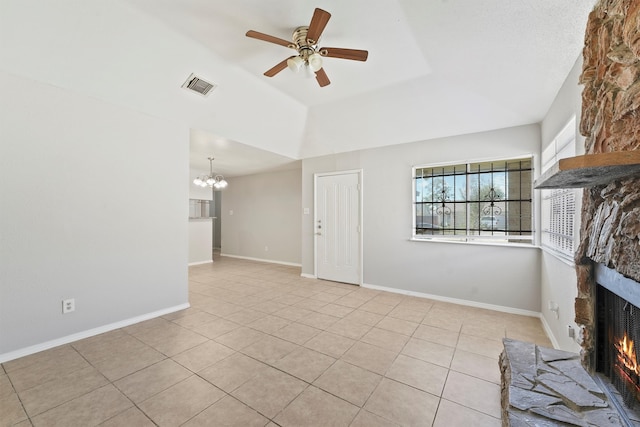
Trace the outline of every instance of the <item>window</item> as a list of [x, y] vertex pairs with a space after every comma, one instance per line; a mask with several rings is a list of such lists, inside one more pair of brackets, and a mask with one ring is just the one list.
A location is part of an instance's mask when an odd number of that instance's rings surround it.
[[[541, 194], [542, 198], [541, 211], [541, 245], [564, 258], [572, 260], [575, 247], [576, 196], [578, 191], [574, 189], [544, 189]], [[560, 159], [575, 156], [575, 116], [542, 152], [542, 167], [543, 173]]]
[[516, 159], [438, 166], [414, 167], [414, 238], [438, 240], [476, 241], [496, 241], [514, 243], [532, 243], [532, 157]]

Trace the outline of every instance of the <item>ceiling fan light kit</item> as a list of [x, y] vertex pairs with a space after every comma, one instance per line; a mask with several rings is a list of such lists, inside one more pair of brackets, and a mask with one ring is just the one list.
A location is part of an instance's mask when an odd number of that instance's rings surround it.
[[310, 68], [315, 72], [322, 68], [323, 63], [321, 55], [317, 53], [312, 53], [308, 58], [308, 63]]
[[252, 30], [247, 32], [245, 36], [280, 45], [296, 50], [298, 54], [284, 60], [265, 72], [265, 76], [272, 77], [287, 67], [297, 74], [302, 68], [308, 77], [315, 77], [321, 87], [327, 86], [330, 82], [323, 68], [323, 57], [331, 57], [351, 60], [366, 61], [369, 53], [364, 50], [318, 47], [318, 41], [332, 14], [316, 7], [309, 26], [300, 26], [295, 29], [292, 36], [292, 42]]
[[309, 79], [312, 79], [316, 77], [316, 71], [313, 70], [311, 66], [307, 64], [307, 65], [304, 66], [304, 76]]
[[287, 65], [290, 70], [296, 73], [300, 71], [301, 67], [304, 65], [305, 61], [299, 56], [295, 56], [290, 58], [287, 60]]

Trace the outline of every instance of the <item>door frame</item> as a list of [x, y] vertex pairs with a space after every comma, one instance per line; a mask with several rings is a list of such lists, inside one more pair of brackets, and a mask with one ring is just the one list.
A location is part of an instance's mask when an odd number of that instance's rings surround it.
[[363, 224], [363, 195], [364, 191], [363, 178], [363, 169], [353, 169], [351, 170], [338, 171], [319, 173], [314, 173], [314, 190], [313, 194], [314, 208], [313, 223], [314, 249], [313, 253], [314, 273], [314, 277], [318, 278], [317, 264], [318, 248], [318, 237], [316, 234], [316, 226], [318, 218], [317, 206], [318, 188], [318, 178], [322, 177], [331, 176], [353, 174], [358, 175], [359, 195], [358, 199], [359, 215], [358, 219], [359, 223], [359, 237], [358, 241], [359, 261], [358, 271], [359, 279], [357, 286], [362, 286], [364, 282], [364, 274], [363, 267], [364, 263], [363, 240], [364, 231]]

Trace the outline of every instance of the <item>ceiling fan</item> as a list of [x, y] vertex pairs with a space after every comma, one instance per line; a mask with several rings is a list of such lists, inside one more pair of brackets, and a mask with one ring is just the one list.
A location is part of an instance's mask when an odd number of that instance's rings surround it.
[[332, 14], [316, 7], [309, 26], [300, 26], [295, 29], [292, 36], [292, 42], [252, 30], [247, 32], [246, 36], [287, 47], [296, 50], [297, 54], [282, 61], [263, 74], [268, 77], [272, 77], [287, 67], [296, 72], [303, 70], [311, 76], [315, 75], [317, 81], [321, 87], [329, 85], [330, 81], [323, 68], [323, 57], [329, 57], [361, 61], [367, 61], [368, 51], [361, 50], [327, 47], [317, 47], [320, 37]]

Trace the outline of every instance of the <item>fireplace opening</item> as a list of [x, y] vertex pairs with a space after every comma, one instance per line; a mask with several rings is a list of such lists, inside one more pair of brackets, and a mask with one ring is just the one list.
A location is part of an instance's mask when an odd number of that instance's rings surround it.
[[596, 371], [605, 376], [615, 388], [627, 409], [636, 414], [640, 409], [640, 370], [638, 358], [640, 354], [640, 309], [620, 296], [602, 286], [598, 285], [596, 291]]

